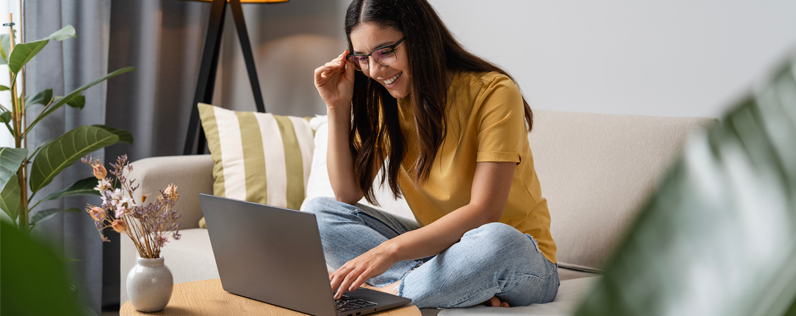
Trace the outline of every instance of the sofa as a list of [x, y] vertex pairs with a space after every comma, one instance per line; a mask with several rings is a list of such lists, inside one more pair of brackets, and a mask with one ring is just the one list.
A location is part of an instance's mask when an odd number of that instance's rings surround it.
[[[570, 315], [575, 311], [581, 298], [589, 293], [590, 287], [598, 278], [627, 227], [632, 224], [636, 212], [656, 186], [658, 180], [681, 151], [691, 133], [719, 123], [717, 119], [689, 117], [667, 117], [582, 113], [534, 110], [534, 129], [528, 135], [533, 154], [535, 167], [542, 186], [543, 196], [547, 199], [552, 220], [551, 232], [558, 248], [557, 255], [561, 284], [555, 301], [545, 304], [499, 309], [481, 306], [456, 309], [422, 309], [423, 315], [479, 315], [492, 313], [526, 315]], [[219, 278], [207, 231], [198, 227], [202, 214], [198, 198], [199, 193], [213, 194], [213, 160], [210, 155], [195, 155], [147, 158], [134, 162], [134, 177], [148, 193], [171, 183], [178, 185], [181, 198], [177, 205], [181, 215], [181, 240], [169, 242], [162, 251], [165, 262], [172, 272], [176, 283]], [[325, 131], [322, 117], [310, 122], [315, 130], [312, 166], [306, 186], [306, 198], [329, 195], [325, 165]], [[126, 276], [135, 263], [136, 251], [131, 241], [122, 237], [120, 274], [121, 286], [121, 302], [127, 301]], [[387, 193], [377, 193], [383, 209], [397, 215], [411, 218], [411, 213], [403, 200], [392, 200]]]

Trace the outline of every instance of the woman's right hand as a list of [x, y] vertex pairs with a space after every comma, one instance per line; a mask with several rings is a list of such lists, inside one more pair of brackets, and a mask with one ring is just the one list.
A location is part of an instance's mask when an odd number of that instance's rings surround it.
[[350, 64], [346, 58], [349, 52], [346, 49], [341, 55], [320, 67], [316, 68], [314, 72], [314, 83], [321, 97], [326, 104], [329, 110], [333, 110], [338, 107], [346, 108], [350, 106], [353, 95], [355, 72], [354, 66]]

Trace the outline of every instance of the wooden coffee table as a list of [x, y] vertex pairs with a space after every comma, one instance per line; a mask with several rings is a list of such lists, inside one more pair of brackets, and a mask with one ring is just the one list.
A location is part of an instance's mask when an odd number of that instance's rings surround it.
[[[307, 315], [301, 313], [232, 294], [224, 291], [219, 279], [213, 279], [175, 284], [171, 299], [163, 311], [152, 313], [142, 313], [135, 310], [129, 301], [123, 304], [120, 311], [120, 316], [139, 315], [242, 315], [284, 316]], [[415, 305], [409, 305], [370, 315], [389, 316], [420, 316], [421, 312]]]

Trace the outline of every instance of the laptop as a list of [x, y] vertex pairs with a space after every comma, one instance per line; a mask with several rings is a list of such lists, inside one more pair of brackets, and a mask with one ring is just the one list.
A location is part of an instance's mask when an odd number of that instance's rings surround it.
[[364, 315], [409, 304], [411, 299], [362, 288], [347, 293], [339, 300], [334, 299], [315, 215], [310, 213], [209, 195], [200, 194], [200, 200], [223, 289], [230, 293], [300, 312], [320, 316], [349, 316]]

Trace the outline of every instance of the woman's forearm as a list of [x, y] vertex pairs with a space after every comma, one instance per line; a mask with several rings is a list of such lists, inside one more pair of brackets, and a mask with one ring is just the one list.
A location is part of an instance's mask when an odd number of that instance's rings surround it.
[[327, 169], [332, 188], [338, 201], [350, 204], [355, 204], [362, 198], [363, 194], [359, 188], [354, 175], [353, 157], [349, 148], [349, 137], [351, 120], [350, 117], [350, 112], [348, 107], [327, 108], [328, 122]]
[[387, 241], [380, 245], [396, 262], [401, 261], [419, 259], [438, 254], [460, 240], [466, 232], [488, 223], [499, 221], [506, 205], [516, 164], [511, 162], [505, 163], [482, 162], [477, 164], [471, 194], [470, 203], [457, 209], [435, 221], [419, 229], [408, 232]]
[[432, 223], [419, 229], [408, 232], [387, 241], [380, 245], [386, 248], [396, 262], [424, 258], [438, 254], [459, 241], [466, 232], [491, 222], [499, 221], [499, 214], [497, 217], [487, 215], [495, 212], [485, 212], [479, 207], [471, 204], [462, 207]]

